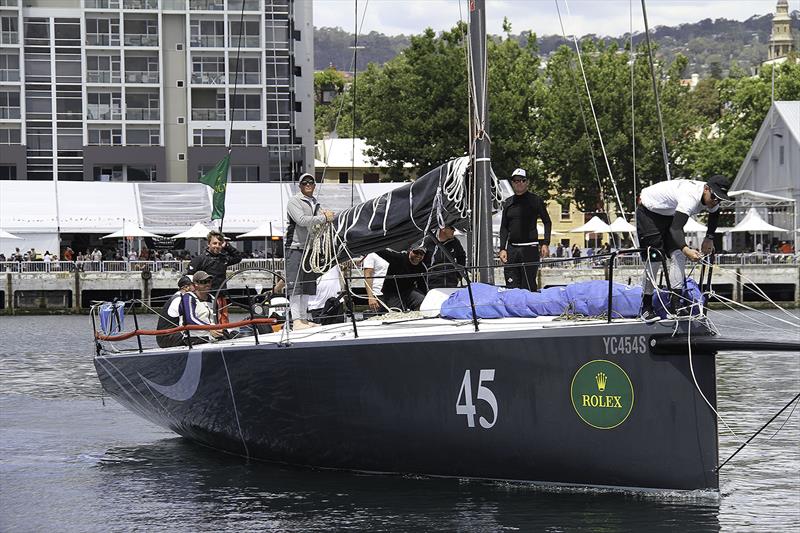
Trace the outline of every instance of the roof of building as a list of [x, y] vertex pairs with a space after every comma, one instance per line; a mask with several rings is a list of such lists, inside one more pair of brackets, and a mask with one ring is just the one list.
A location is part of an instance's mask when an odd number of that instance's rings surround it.
[[[363, 139], [357, 138], [331, 138], [318, 141], [316, 147], [316, 160], [322, 161], [319, 163], [315, 162], [315, 167], [323, 167], [327, 164], [328, 168], [349, 168], [366, 169], [387, 168], [387, 163], [379, 160], [373, 161], [370, 157], [366, 155], [366, 151], [371, 148]], [[405, 167], [410, 167], [410, 164], [406, 164]]]
[[797, 142], [800, 143], [800, 101], [776, 101], [774, 104], [776, 109], [785, 122], [787, 127]]

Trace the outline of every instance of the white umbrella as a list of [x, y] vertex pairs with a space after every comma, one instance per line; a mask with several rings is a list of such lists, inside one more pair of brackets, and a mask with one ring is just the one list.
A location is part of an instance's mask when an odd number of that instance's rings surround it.
[[729, 231], [734, 232], [752, 232], [756, 233], [763, 232], [788, 232], [789, 230], [772, 225], [763, 220], [755, 209], [751, 207], [743, 219], [734, 227]]
[[180, 238], [189, 239], [197, 239], [206, 238], [208, 234], [211, 230], [201, 222], [195, 224], [189, 229], [172, 237], [176, 239]]
[[569, 232], [578, 233], [608, 233], [612, 231], [611, 227], [596, 216], [593, 216], [588, 222], [583, 225], [573, 229]]
[[22, 239], [22, 238], [15, 235], [4, 230], [0, 229], [0, 238], [7, 239]]
[[686, 223], [683, 228], [684, 232], [692, 233], [696, 233], [703, 232], [707, 231], [707, 226], [704, 225], [698, 222], [693, 218], [690, 217]]
[[159, 235], [154, 234], [143, 229], [136, 224], [123, 219], [123, 224], [122, 228], [115, 232], [101, 237], [101, 239], [133, 237], [159, 237]]
[[611, 231], [617, 233], [635, 233], [637, 229], [624, 218], [618, 217], [609, 226]]
[[284, 234], [284, 229], [281, 223], [273, 221], [269, 221], [262, 224], [256, 228], [246, 233], [239, 235], [236, 239], [253, 238], [261, 238], [282, 237]]

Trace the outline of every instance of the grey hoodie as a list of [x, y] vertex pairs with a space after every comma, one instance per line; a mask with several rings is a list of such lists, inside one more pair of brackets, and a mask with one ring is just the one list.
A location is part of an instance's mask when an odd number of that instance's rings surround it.
[[294, 221], [295, 225], [294, 231], [292, 235], [292, 242], [287, 243], [288, 248], [301, 249], [305, 247], [310, 228], [316, 225], [326, 222], [326, 218], [324, 214], [315, 214], [318, 210], [319, 204], [314, 196], [308, 197], [299, 192], [288, 201], [287, 205], [287, 209], [290, 221]]

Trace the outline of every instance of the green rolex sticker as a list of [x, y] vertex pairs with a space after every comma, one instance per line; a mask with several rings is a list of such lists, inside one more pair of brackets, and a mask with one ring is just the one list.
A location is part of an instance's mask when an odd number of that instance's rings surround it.
[[590, 426], [600, 429], [611, 429], [617, 427], [625, 421], [631, 412], [634, 402], [634, 395], [632, 383], [623, 369], [613, 362], [605, 360], [594, 360], [585, 364], [576, 372], [571, 385], [571, 396], [574, 409], [582, 420]]

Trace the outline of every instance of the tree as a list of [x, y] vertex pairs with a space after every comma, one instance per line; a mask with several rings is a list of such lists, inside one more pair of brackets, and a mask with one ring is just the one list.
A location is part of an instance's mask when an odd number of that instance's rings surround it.
[[315, 128], [316, 138], [319, 139], [332, 132], [336, 126], [336, 119], [339, 109], [337, 105], [337, 98], [344, 91], [346, 84], [346, 79], [344, 75], [333, 67], [320, 71], [314, 73], [315, 107]]

